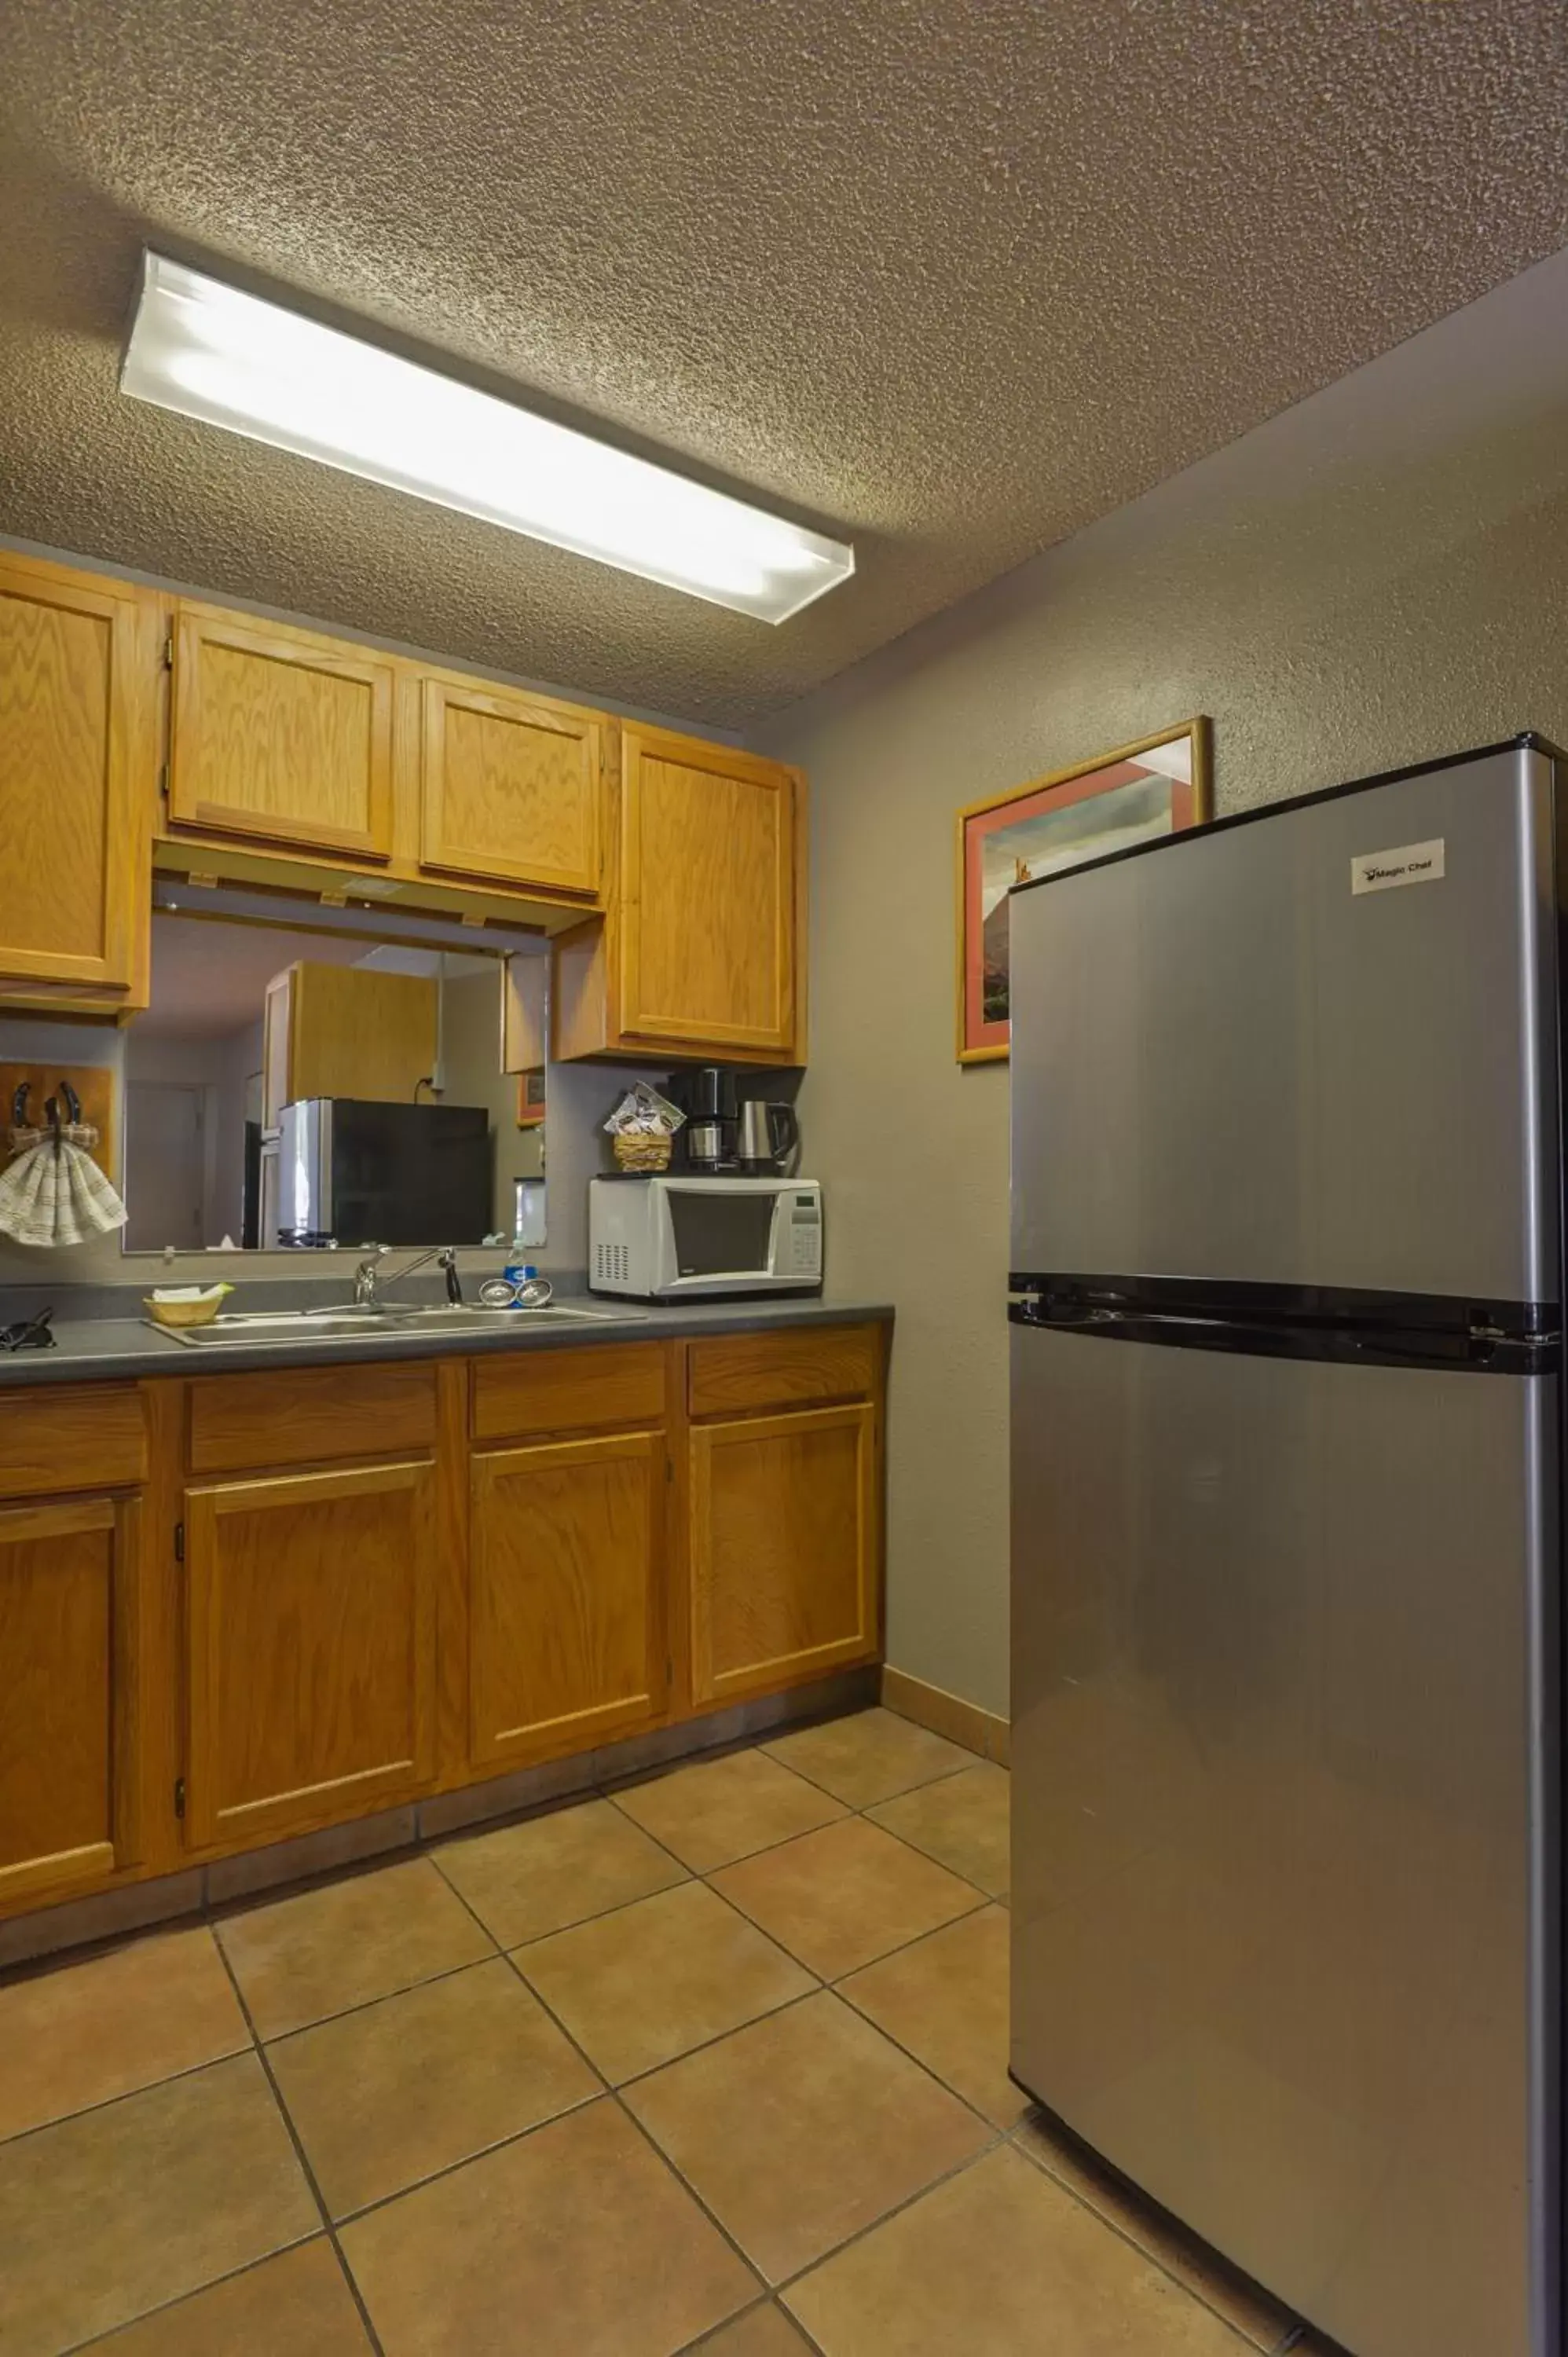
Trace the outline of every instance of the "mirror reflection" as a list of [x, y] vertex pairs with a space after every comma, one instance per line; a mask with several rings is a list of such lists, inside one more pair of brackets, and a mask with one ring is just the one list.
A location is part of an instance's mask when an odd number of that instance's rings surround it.
[[371, 936], [302, 924], [251, 921], [165, 907], [153, 916], [151, 1004], [124, 1039], [125, 1250], [310, 1249], [478, 1243], [515, 1232], [520, 1180], [532, 1181], [532, 1217], [539, 1219], [543, 1160], [542, 1111], [536, 1082], [503, 1070], [504, 954]]

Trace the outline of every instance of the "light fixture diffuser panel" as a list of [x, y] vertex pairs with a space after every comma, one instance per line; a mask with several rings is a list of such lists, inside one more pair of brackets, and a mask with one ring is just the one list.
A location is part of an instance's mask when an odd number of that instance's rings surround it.
[[781, 623], [854, 573], [854, 549], [381, 349], [149, 252], [120, 382], [124, 393], [451, 508], [771, 623]]

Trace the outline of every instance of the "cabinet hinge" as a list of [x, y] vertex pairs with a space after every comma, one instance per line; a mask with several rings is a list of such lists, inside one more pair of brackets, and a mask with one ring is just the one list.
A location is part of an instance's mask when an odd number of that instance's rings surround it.
[[185, 1560], [185, 1524], [182, 1519], [176, 1524], [174, 1534], [174, 1552], [176, 1561], [182, 1564]]
[[186, 1780], [181, 1776], [176, 1780], [174, 1790], [174, 1813], [177, 1819], [183, 1820], [186, 1814]]
[[175, 642], [174, 636], [172, 631], [166, 636], [163, 651], [163, 668], [173, 671], [175, 657]]

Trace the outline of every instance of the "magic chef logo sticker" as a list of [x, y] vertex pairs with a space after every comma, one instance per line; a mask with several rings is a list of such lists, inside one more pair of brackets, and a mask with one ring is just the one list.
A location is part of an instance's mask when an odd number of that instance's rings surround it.
[[1438, 839], [1351, 857], [1351, 889], [1354, 896], [1443, 879], [1444, 873], [1444, 838]]

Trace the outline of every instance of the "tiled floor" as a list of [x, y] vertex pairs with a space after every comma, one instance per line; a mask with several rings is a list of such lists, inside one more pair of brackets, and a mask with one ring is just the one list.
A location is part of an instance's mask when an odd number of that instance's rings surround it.
[[877, 1709], [618, 1789], [543, 1815], [0, 1987], [0, 2353], [50, 2357], [90, 2345], [120, 2357], [1240, 2357], [1285, 2346], [1293, 2320], [1063, 2148], [1006, 2080], [1006, 1773]]

